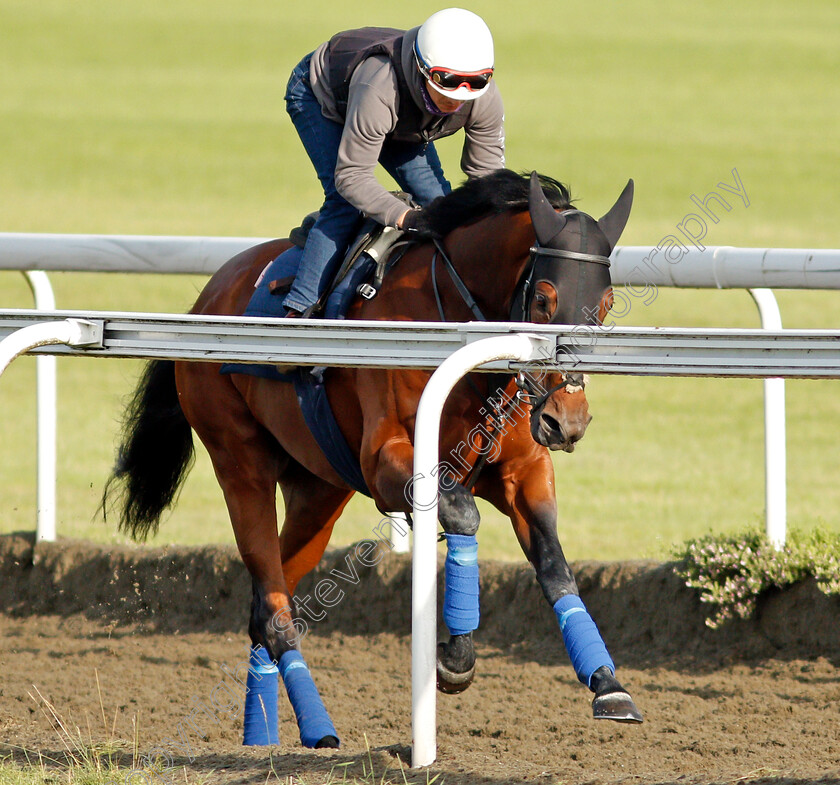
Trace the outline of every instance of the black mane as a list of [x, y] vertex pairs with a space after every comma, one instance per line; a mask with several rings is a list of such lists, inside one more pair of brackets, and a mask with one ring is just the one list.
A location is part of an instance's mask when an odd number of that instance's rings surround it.
[[[527, 209], [530, 173], [519, 173], [506, 169], [502, 169], [485, 176], [469, 180], [446, 196], [438, 198], [425, 208], [424, 212], [434, 233], [443, 237], [456, 228], [475, 221], [490, 214], [498, 214], [510, 210]], [[540, 174], [540, 181], [547, 199], [554, 208], [563, 209], [571, 207], [571, 196], [567, 187], [555, 179]]]

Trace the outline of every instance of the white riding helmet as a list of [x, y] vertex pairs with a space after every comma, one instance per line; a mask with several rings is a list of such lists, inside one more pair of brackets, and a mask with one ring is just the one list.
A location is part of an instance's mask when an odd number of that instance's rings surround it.
[[494, 51], [492, 35], [485, 22], [476, 14], [460, 8], [448, 8], [433, 14], [419, 28], [415, 44], [415, 54], [420, 71], [434, 89], [441, 94], [454, 100], [467, 101], [476, 99], [488, 90], [494, 67]]

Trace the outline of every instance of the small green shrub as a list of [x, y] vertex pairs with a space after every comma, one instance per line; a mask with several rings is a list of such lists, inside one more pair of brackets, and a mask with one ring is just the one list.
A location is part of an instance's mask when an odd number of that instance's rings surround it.
[[815, 578], [821, 590], [827, 594], [840, 594], [840, 535], [818, 528], [806, 533], [795, 531], [789, 532], [785, 548], [776, 551], [763, 532], [754, 529], [739, 535], [707, 535], [678, 547], [673, 554], [678, 560], [675, 570], [688, 586], [699, 590], [701, 601], [714, 606], [705, 623], [714, 630], [733, 618], [749, 618], [755, 609], [757, 599], [762, 592], [772, 587], [782, 588], [809, 577]]

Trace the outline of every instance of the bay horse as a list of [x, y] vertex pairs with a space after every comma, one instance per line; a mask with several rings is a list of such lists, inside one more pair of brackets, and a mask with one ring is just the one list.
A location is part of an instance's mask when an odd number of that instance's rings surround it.
[[[333, 467], [306, 426], [293, 385], [242, 373], [223, 374], [212, 363], [151, 361], [129, 406], [117, 463], [103, 495], [103, 507], [119, 506], [121, 528], [139, 540], [156, 531], [162, 513], [173, 503], [193, 457], [192, 429], [207, 448], [224, 495], [238, 548], [253, 581], [249, 636], [281, 670], [306, 747], [338, 746], [338, 739], [302, 658], [295, 593], [299, 581], [319, 563], [339, 516], [354, 492]], [[486, 499], [508, 517], [545, 597], [557, 615], [566, 648], [578, 677], [593, 693], [594, 717], [640, 723], [641, 715], [621, 684], [596, 626], [580, 600], [576, 583], [558, 540], [554, 474], [549, 450], [572, 450], [591, 420], [580, 374], [512, 374], [500, 380], [496, 374], [469, 374], [450, 394], [441, 422], [440, 455], [456, 453], [477, 469], [467, 482], [440, 479], [439, 518], [448, 546], [444, 618], [451, 636], [438, 646], [438, 687], [445, 692], [459, 692], [471, 684], [475, 662], [472, 634], [478, 623], [477, 512], [474, 496]], [[373, 320], [467, 321], [473, 318], [543, 324], [600, 324], [612, 302], [608, 258], [628, 219], [633, 197], [632, 180], [600, 221], [572, 207], [568, 189], [552, 178], [501, 171], [469, 181], [424, 209], [431, 231], [412, 244], [384, 279], [376, 298], [354, 302], [347, 318]], [[328, 399], [350, 451], [357, 457], [369, 492], [380, 512], [412, 512], [406, 491], [412, 479], [414, 420], [429, 371], [335, 367], [323, 374]], [[208, 282], [190, 313], [212, 315], [242, 315], [261, 271], [291, 243], [278, 239], [244, 251], [225, 264]], [[495, 405], [492, 459], [480, 460], [487, 446], [474, 432]], [[310, 680], [304, 699], [285, 677], [288, 664]], [[279, 537], [275, 495], [278, 484], [285, 502], [285, 517]], [[493, 395], [509, 403], [503, 414]]]

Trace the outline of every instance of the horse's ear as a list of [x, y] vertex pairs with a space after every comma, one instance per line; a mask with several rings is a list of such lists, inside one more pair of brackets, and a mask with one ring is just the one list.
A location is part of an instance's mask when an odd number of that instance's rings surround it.
[[551, 205], [543, 192], [537, 172], [533, 171], [530, 177], [529, 210], [537, 239], [541, 246], [548, 247], [551, 241], [563, 228], [566, 222], [565, 217], [559, 215]]
[[630, 179], [614, 205], [597, 223], [609, 242], [611, 251], [614, 249], [628, 221], [632, 205], [634, 193], [634, 181]]

